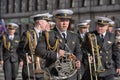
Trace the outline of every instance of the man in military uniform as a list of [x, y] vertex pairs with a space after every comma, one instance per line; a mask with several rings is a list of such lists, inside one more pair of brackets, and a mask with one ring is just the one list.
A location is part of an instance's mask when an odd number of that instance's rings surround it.
[[110, 21], [109, 24], [108, 31], [114, 33], [115, 23], [114, 21]]
[[28, 80], [26, 79], [33, 80], [44, 80], [44, 70], [43, 72], [44, 64], [44, 60], [36, 56], [35, 55], [35, 51], [34, 53], [37, 44], [40, 39], [41, 41], [42, 36], [42, 32], [46, 30], [46, 28], [47, 24], [48, 24], [46, 20], [48, 19], [48, 13], [43, 13], [45, 14], [38, 14], [31, 17], [34, 19], [35, 25], [33, 29], [28, 30], [23, 33], [22, 37], [17, 50], [18, 53], [23, 60], [24, 61], [22, 73], [23, 80]]
[[87, 19], [80, 22], [85, 23], [87, 23], [87, 32], [90, 32], [91, 31], [91, 27], [90, 26], [91, 20], [89, 19]]
[[78, 25], [78, 32], [77, 32], [79, 36], [80, 42], [80, 43], [84, 42], [85, 37], [87, 32], [88, 27], [87, 26], [88, 23], [86, 22], [80, 22]]
[[[93, 80], [97, 80], [98, 77], [98, 80], [114, 80], [114, 76], [115, 72], [118, 74], [120, 74], [120, 50], [115, 42], [115, 38], [114, 34], [107, 31], [109, 23], [112, 20], [106, 17], [96, 17], [96, 21], [97, 25], [96, 27], [96, 31], [95, 31], [88, 33], [88, 37], [86, 38], [88, 38], [86, 42], [86, 45], [84, 47], [91, 56], [88, 59], [89, 60], [89, 64], [94, 63], [96, 63], [96, 67], [96, 68], [100, 67], [97, 73], [97, 77], [96, 78], [95, 73], [94, 75], [95, 72], [92, 73], [93, 74], [88, 74], [89, 72], [88, 70], [90, 70], [90, 67], [86, 72], [84, 76], [84, 79], [82, 80], [90, 80], [90, 78], [92, 79], [91, 75], [92, 76], [94, 76], [93, 79]], [[97, 45], [100, 47], [95, 46], [97, 47], [94, 46], [93, 48], [89, 41], [90, 40], [89, 35], [91, 34], [95, 34], [95, 35], [97, 39]], [[97, 53], [101, 56], [97, 56], [97, 58], [96, 60], [96, 56], [92, 56], [93, 55], [95, 55], [92, 53], [96, 53], [94, 54], [97, 55]], [[99, 51], [97, 52], [92, 51], [92, 49], [94, 49], [98, 48], [99, 49], [95, 51]], [[91, 67], [93, 71], [94, 71], [95, 71], [95, 65], [94, 68]], [[101, 60], [97, 63], [98, 60], [97, 60], [98, 58]], [[99, 63], [101, 62], [101, 65], [97, 65]], [[94, 39], [96, 38], [92, 38], [91, 36], [91, 40]], [[95, 42], [96, 41], [93, 41], [93, 45]], [[94, 61], [95, 59], [96, 61]]]
[[3, 64], [3, 68], [4, 72], [5, 80], [16, 80], [17, 74], [18, 74], [19, 64], [19, 60], [20, 60], [16, 51], [17, 46], [18, 47], [19, 40], [19, 36], [20, 35], [16, 34], [16, 30], [19, 26], [17, 24], [13, 23], [8, 23], [7, 26], [7, 33], [4, 33], [0, 39], [0, 45], [1, 43], [0, 48], [0, 53], [1, 57], [0, 58], [0, 63]]
[[[72, 54], [73, 52], [73, 55], [78, 59], [75, 62], [75, 66], [78, 68], [80, 68], [80, 61], [82, 57], [81, 49], [79, 44], [79, 40], [77, 34], [75, 34], [75, 33], [68, 30], [67, 31], [70, 22], [71, 16], [73, 13], [73, 11], [68, 9], [59, 9], [61, 10], [57, 10], [53, 12], [54, 17], [55, 15], [56, 24], [55, 28], [52, 30], [48, 32], [45, 32], [43, 35], [44, 37], [42, 41], [38, 43], [38, 46], [36, 48], [36, 55], [37, 55], [45, 59], [46, 61], [46, 62], [45, 66], [47, 71], [49, 75], [49, 79], [45, 79], [47, 80], [51, 80], [51, 77], [54, 80], [56, 80], [55, 76], [56, 77], [60, 77], [59, 74], [63, 75], [60, 72], [58, 75], [58, 72], [54, 66], [53, 65], [55, 64], [56, 60], [66, 55], [65, 53], [68, 52]], [[66, 79], [71, 80], [77, 80], [77, 75], [75, 75], [70, 78], [69, 77]], [[66, 66], [66, 70], [67, 68], [68, 67], [64, 64], [61, 64], [61, 66]], [[62, 62], [64, 63], [66, 61]], [[71, 66], [70, 70], [72, 68]], [[59, 80], [61, 78], [57, 79]], [[64, 74], [63, 76], [65, 76]]]
[[[84, 48], [81, 46], [84, 45], [85, 40], [88, 28], [87, 25], [88, 27], [88, 23], [84, 21], [79, 23], [78, 24], [78, 31], [77, 31], [79, 38], [79, 43], [81, 47], [82, 52], [84, 52]], [[79, 80], [81, 79], [83, 74], [84, 74], [85, 66], [86, 62], [85, 64], [84, 58], [83, 56], [81, 63], [81, 67], [80, 72], [78, 72], [79, 77], [80, 75], [80, 79]]]

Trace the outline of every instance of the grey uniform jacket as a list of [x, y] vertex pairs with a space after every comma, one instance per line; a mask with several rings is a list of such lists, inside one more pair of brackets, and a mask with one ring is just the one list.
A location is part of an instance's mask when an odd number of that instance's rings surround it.
[[[98, 31], [95, 31], [91, 32], [95, 34], [97, 38], [97, 42], [99, 47], [100, 57], [101, 55], [101, 60], [103, 67], [107, 70], [104, 72], [99, 74], [99, 76], [106, 76], [112, 74], [116, 73], [115, 72], [115, 68], [120, 68], [120, 51], [116, 43], [115, 42], [115, 35], [113, 33], [107, 32], [106, 33], [105, 37], [104, 38], [104, 42], [101, 42], [100, 37], [100, 35], [96, 32]], [[90, 46], [88, 39], [85, 40], [88, 40], [84, 43], [86, 43], [84, 46], [84, 47], [87, 51], [87, 52], [92, 54]], [[83, 56], [85, 56], [84, 54]]]
[[[65, 40], [63, 40], [59, 32], [55, 27], [54, 30], [49, 31], [49, 42], [50, 46], [54, 46], [57, 39], [60, 39], [61, 40], [59, 44], [58, 45], [57, 51], [56, 51], [47, 50], [47, 47], [45, 34], [43, 34], [43, 38], [42, 39], [38, 44], [35, 51], [37, 52], [35, 53], [46, 60], [46, 64], [45, 65], [47, 68], [51, 66], [53, 63], [54, 65], [54, 63], [57, 59], [57, 52], [60, 48], [61, 49], [66, 50], [72, 52], [80, 61], [82, 58], [82, 54], [81, 49], [79, 43], [78, 35], [72, 32], [68, 31], [67, 30], [67, 35], [66, 42], [69, 48], [70, 49], [65, 49]], [[51, 71], [53, 74], [56, 74], [56, 72], [54, 73], [54, 69], [53, 71]]]
[[15, 34], [14, 37], [13, 41], [12, 39], [11, 41], [8, 36], [10, 35], [6, 34], [5, 33], [6, 40], [7, 41], [5, 41], [7, 46], [8, 46], [8, 42], [10, 42], [10, 47], [8, 50], [4, 45], [3, 36], [1, 36], [0, 45], [0, 52], [1, 58], [0, 56], [1, 60], [5, 60], [4, 61], [8, 59], [9, 59], [13, 62], [15, 62], [19, 60], [18, 54], [17, 54], [16, 50], [18, 46], [19, 40], [19, 35]]

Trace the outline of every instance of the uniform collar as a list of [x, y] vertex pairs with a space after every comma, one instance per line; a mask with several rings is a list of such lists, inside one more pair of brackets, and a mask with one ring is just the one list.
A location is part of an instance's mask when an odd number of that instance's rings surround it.
[[67, 31], [61, 32], [63, 31], [58, 30], [60, 29], [56, 27], [62, 37], [63, 37], [62, 34], [63, 33], [64, 33], [66, 38], [67, 35]]
[[104, 38], [106, 34], [106, 32], [105, 32], [101, 34], [100, 33], [100, 38], [102, 34]]

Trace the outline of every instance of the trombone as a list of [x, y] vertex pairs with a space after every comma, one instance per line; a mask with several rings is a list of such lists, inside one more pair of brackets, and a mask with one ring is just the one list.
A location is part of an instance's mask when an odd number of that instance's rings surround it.
[[[90, 33], [88, 34], [88, 37], [92, 51], [92, 57], [93, 57], [93, 69], [92, 69], [92, 66], [90, 60], [89, 60], [90, 54], [88, 54], [88, 62], [89, 62], [90, 76], [91, 76], [91, 80], [93, 80], [93, 72], [95, 77], [95, 80], [98, 80], [98, 75], [97, 74], [105, 71], [105, 68], [103, 66], [101, 61], [101, 57], [99, 52], [99, 48], [97, 43], [97, 38], [96, 38], [96, 35], [92, 33], [92, 34]], [[92, 71], [92, 70], [94, 70]]]
[[26, 57], [27, 67], [28, 79], [29, 80], [30, 80], [30, 72], [29, 69], [30, 71], [29, 67], [28, 58], [28, 53], [26, 53]]
[[[41, 68], [40, 63], [40, 59], [37, 55], [35, 59], [35, 49], [37, 44], [37, 40], [35, 39], [37, 39], [36, 34], [34, 30], [30, 30], [32, 31], [27, 31], [27, 43], [28, 43], [31, 55], [32, 64], [33, 68], [33, 72], [34, 76], [33, 74], [34, 80], [35, 80], [36, 77], [35, 74], [41, 73], [45, 73], [44, 72]], [[36, 70], [35, 68], [36, 65]], [[36, 61], [36, 62], [35, 63], [35, 61]], [[28, 65], [28, 67], [29, 67], [29, 66]]]

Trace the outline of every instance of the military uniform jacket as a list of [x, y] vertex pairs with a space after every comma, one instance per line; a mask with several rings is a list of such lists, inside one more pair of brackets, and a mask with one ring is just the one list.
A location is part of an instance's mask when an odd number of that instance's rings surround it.
[[[5, 60], [4, 61], [8, 59], [9, 59], [13, 62], [15, 62], [19, 60], [18, 55], [16, 51], [17, 47], [18, 47], [19, 39], [19, 35], [15, 34], [14, 37], [14, 38], [15, 39], [11, 40], [7, 37], [10, 36], [8, 34], [4, 34], [4, 35], [6, 39], [5, 41], [3, 38], [3, 36], [1, 36], [1, 40], [0, 41], [1, 45], [0, 46], [0, 50], [1, 60]], [[5, 45], [6, 45], [7, 47], [10, 42], [9, 48], [5, 47]], [[4, 45], [5, 42], [6, 44]]]
[[[21, 39], [19, 43], [19, 45], [17, 49], [17, 52], [18, 52], [19, 56], [23, 59], [24, 62], [26, 62], [26, 53], [28, 53], [28, 55], [31, 55], [28, 41], [27, 40], [27, 31], [23, 32], [22, 36], [21, 36]], [[38, 37], [34, 29], [28, 30], [30, 32], [30, 31], [34, 31], [36, 36], [36, 45], [38, 40]], [[32, 36], [34, 36], [34, 34]], [[31, 34], [30, 34], [31, 35]], [[32, 39], [32, 38], [31, 39]]]
[[62, 38], [59, 32], [55, 27], [54, 30], [49, 31], [49, 43], [52, 48], [55, 44], [57, 39], [61, 40], [60, 41], [60, 43], [59, 43], [56, 51], [48, 50], [47, 47], [48, 46], [46, 42], [45, 34], [43, 34], [44, 38], [42, 38], [42, 39], [38, 44], [36, 48], [36, 54], [45, 59], [46, 59], [46, 67], [48, 67], [52, 65], [53, 63], [54, 65], [54, 63], [57, 59], [57, 52], [59, 49], [63, 49], [67, 51], [69, 51], [74, 54], [77, 58], [77, 59], [81, 60], [82, 56], [81, 47], [80, 49], [79, 40], [77, 34], [73, 33], [74, 32], [67, 31], [67, 39], [66, 37], [67, 41], [66, 42], [69, 48], [70, 49], [66, 49], [64, 48], [65, 46], [65, 42]]
[[[36, 66], [36, 57], [34, 52], [32, 53], [31, 53], [29, 46], [29, 42], [27, 42], [27, 32], [26, 30], [21, 37], [21, 41], [20, 39], [19, 45], [17, 49], [18, 55], [19, 53], [20, 59], [21, 57], [24, 62], [23, 66], [23, 70], [22, 74], [25, 76], [28, 76], [27, 69], [27, 63], [26, 58], [26, 54], [27, 52], [30, 57], [32, 55], [30, 54], [33, 54], [34, 58], [33, 57], [34, 60], [31, 59], [31, 61], [34, 61], [34, 67], [36, 68], [35, 64]], [[27, 31], [30, 31], [29, 32], [33, 31], [36, 33], [31, 36], [37, 35], [36, 36], [36, 44], [39, 42], [37, 41], [43, 37], [40, 35], [39, 34], [39, 39], [35, 30], [36, 29], [31, 29]], [[33, 65], [31, 62], [29, 65], [30, 71], [30, 75], [32, 78], [34, 74], [32, 73], [34, 73], [33, 69]], [[43, 69], [44, 67], [44, 60], [42, 59], [40, 59], [41, 68]], [[41, 77], [41, 75], [37, 74], [39, 75], [36, 75], [37, 78]], [[32, 46], [33, 46], [33, 45], [32, 44]]]
[[[118, 48], [117, 44], [115, 44], [115, 35], [113, 33], [107, 32], [106, 33], [106, 34], [104, 38], [104, 42], [101, 42], [100, 37], [100, 35], [96, 32], [98, 31], [95, 31], [91, 33], [94, 33], [96, 35], [97, 39], [97, 41], [99, 48], [101, 59], [101, 61], [103, 66], [106, 70], [106, 71], [98, 75], [102, 76], [111, 75], [109, 74], [114, 74], [115, 71], [114, 68], [120, 68], [120, 50]], [[89, 52], [87, 53], [91, 53], [92, 54], [88, 39], [86, 39], [87, 41], [86, 40], [86, 45], [83, 47]]]

